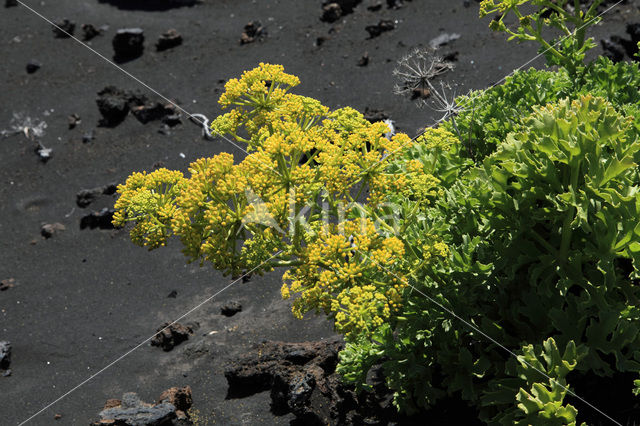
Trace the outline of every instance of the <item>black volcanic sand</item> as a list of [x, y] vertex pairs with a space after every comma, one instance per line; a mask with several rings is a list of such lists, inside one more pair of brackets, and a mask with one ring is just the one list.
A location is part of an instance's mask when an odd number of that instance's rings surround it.
[[[80, 228], [82, 217], [114, 204], [115, 196], [101, 194], [86, 208], [76, 206], [76, 192], [122, 181], [133, 171], [151, 170], [158, 165], [185, 171], [190, 161], [226, 151], [241, 159], [244, 153], [222, 140], [204, 141], [199, 128], [184, 119], [166, 135], [158, 133], [160, 121], [142, 124], [130, 114], [121, 124], [111, 128], [97, 126], [100, 119], [95, 94], [110, 84], [124, 90], [138, 89], [152, 100], [160, 100], [152, 93], [71, 39], [55, 37], [50, 25], [20, 5], [0, 10], [0, 98], [0, 129], [7, 129], [15, 111], [46, 121], [48, 127], [40, 142], [54, 152], [45, 164], [34, 151], [35, 144], [19, 134], [0, 140], [0, 280], [15, 278], [14, 286], [0, 292], [0, 339], [12, 342], [12, 376], [0, 378], [0, 424], [20, 423], [153, 335], [159, 326], [183, 314], [231, 282], [208, 266], [186, 265], [177, 242], [153, 253], [133, 245], [124, 230]], [[118, 28], [143, 28], [146, 46], [143, 55], [121, 66], [189, 111], [215, 116], [223, 82], [262, 62], [283, 63], [287, 72], [300, 76], [302, 83], [294, 92], [319, 99], [330, 108], [349, 106], [384, 110], [400, 129], [413, 134], [437, 115], [393, 93], [395, 62], [414, 47], [423, 46], [443, 32], [461, 34], [459, 39], [441, 48], [441, 53], [459, 52], [455, 70], [446, 78], [458, 84], [457, 93], [487, 86], [535, 55], [536, 46], [507, 43], [504, 35], [490, 32], [487, 20], [479, 20], [477, 2], [413, 0], [394, 10], [381, 0], [363, 1], [353, 12], [332, 23], [322, 22], [322, 2], [293, 0], [208, 0], [186, 7], [152, 7], [153, 1], [23, 1], [56, 22], [66, 18], [76, 23], [75, 35], [82, 36], [81, 25], [110, 26], [90, 41], [92, 47], [112, 59], [112, 38]], [[294, 415], [275, 416], [270, 413], [268, 391], [243, 399], [224, 400], [228, 386], [223, 374], [224, 366], [264, 339], [297, 342], [325, 339], [334, 336], [330, 323], [312, 313], [300, 322], [290, 315], [290, 302], [279, 300], [281, 271], [236, 284], [180, 321], [195, 329], [189, 339], [168, 352], [146, 343], [40, 414], [28, 424], [52, 425], [55, 413], [63, 416], [56, 424], [86, 424], [94, 420], [108, 398], [118, 398], [125, 392], [138, 392], [143, 400], [152, 401], [168, 387], [190, 385], [200, 424], [289, 424]], [[623, 32], [625, 23], [639, 21], [637, 5], [629, 2], [606, 15], [604, 23], [593, 30], [596, 39]], [[158, 53], [154, 47], [159, 36], [174, 27], [184, 37], [182, 45]], [[260, 21], [267, 33], [250, 44], [239, 44], [243, 29], [250, 21]], [[391, 19], [396, 28], [371, 39], [366, 27]], [[41, 226], [58, 222], [67, 227], [46, 240], [40, 234]], [[222, 304], [239, 301], [243, 310], [230, 317], [221, 314]], [[68, 115], [79, 114], [81, 122], [69, 130]], [[25, 70], [31, 60], [42, 66], [31, 74]], [[367, 51], [368, 66], [357, 65]], [[83, 143], [83, 135], [93, 130], [93, 138]], [[540, 58], [528, 66], [542, 66]], [[367, 8], [382, 3], [376, 12]]]

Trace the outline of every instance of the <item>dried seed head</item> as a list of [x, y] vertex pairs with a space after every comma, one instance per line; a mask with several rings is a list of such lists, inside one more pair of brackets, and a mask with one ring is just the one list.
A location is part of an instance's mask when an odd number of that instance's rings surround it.
[[433, 49], [416, 48], [410, 53], [402, 58], [398, 62], [398, 66], [394, 69], [393, 74], [397, 80], [394, 92], [398, 94], [410, 93], [414, 99], [428, 97], [433, 90], [431, 80], [453, 69], [454, 65], [452, 63], [444, 61], [442, 57], [436, 55]]

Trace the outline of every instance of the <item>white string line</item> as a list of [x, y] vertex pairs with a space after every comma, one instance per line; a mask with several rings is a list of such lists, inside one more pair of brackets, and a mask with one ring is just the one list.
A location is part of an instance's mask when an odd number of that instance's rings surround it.
[[119, 357], [65, 393], [19, 424], [19, 426], [23, 425], [31, 420], [61, 400], [72, 393], [85, 384], [106, 370], [120, 361], [155, 337], [157, 334], [161, 333], [202, 306], [210, 301], [215, 297], [246, 277], [278, 255], [282, 253], [282, 250], [281, 250], [260, 264], [227, 285], [176, 319], [165, 327], [159, 330]]
[[[482, 92], [489, 90], [503, 82], [509, 77], [529, 64], [536, 60], [569, 37], [574, 36], [577, 31], [582, 29], [589, 25], [593, 22], [607, 13], [624, 1], [625, 0], [618, 0], [617, 2], [579, 27], [574, 29], [572, 33], [564, 36], [544, 50], [518, 67], [514, 69], [499, 80], [482, 89]], [[441, 122], [447, 119], [449, 115], [445, 114], [441, 119], [437, 120], [432, 124], [427, 126], [409, 141], [413, 142], [418, 138], [424, 134], [428, 129], [437, 125]], [[366, 169], [364, 173], [375, 167], [391, 155], [406, 147], [406, 145], [401, 145], [401, 146], [390, 152], [367, 169]], [[482, 94], [477, 92], [466, 99], [466, 102], [463, 102], [457, 107], [462, 108], [471, 101], [472, 96], [479, 96]]]
[[[451, 315], [462, 322], [470, 328], [483, 336], [499, 347], [507, 352], [519, 361], [524, 363], [538, 372], [562, 388], [567, 392], [599, 413], [617, 425], [621, 426], [623, 425], [599, 409], [553, 378], [548, 375], [543, 371], [532, 365], [528, 361], [518, 359], [516, 354], [512, 351], [471, 323], [467, 321], [450, 309], [446, 307], [407, 281], [408, 285], [426, 298]], [[370, 257], [360, 249], [356, 248], [364, 257], [375, 263], [382, 268], [399, 279], [401, 279], [401, 277], [378, 262]]]
[[[203, 114], [192, 114], [179, 105], [174, 101], [170, 99], [132, 74], [110, 60], [102, 54], [63, 29], [52, 21], [24, 3], [20, 0], [15, 0], [20, 4], [50, 24], [57, 29], [83, 46], [119, 70], [123, 73], [166, 101], [173, 105], [181, 111], [185, 113], [189, 118], [201, 124], [209, 137], [211, 137], [211, 129], [206, 129], [207, 125], [207, 121]], [[248, 154], [246, 150], [228, 138], [224, 135], [218, 133], [219, 136], [231, 144], [245, 153]]]
[[[91, 51], [140, 84], [182, 111], [192, 119], [201, 123], [206, 136], [211, 136], [211, 130], [208, 129], [206, 117], [201, 114], [192, 114], [132, 74], [116, 64], [97, 51], [67, 32], [47, 18], [24, 3], [20, 0], [15, 0], [20, 4], [59, 30], [63, 33]], [[63, 395], [23, 422], [22, 421], [21, 425], [27, 422], [101, 373], [137, 349], [156, 335], [155, 334], [138, 345]], [[535, 60], [547, 52], [551, 48], [548, 48], [519, 67], [510, 72], [497, 82], [492, 84], [488, 88], [494, 87], [514, 73]], [[464, 320], [453, 312], [442, 306], [436, 301], [430, 298], [428, 298], [456, 317], [479, 332], [510, 353], [515, 356], [515, 354], [475, 327]], [[239, 279], [227, 286], [179, 318], [168, 326], [161, 330], [162, 331], [195, 310], [232, 285], [236, 283]], [[611, 420], [618, 425], [618, 423], [589, 403], [567, 389], [567, 391]], [[623, 1], [619, 1], [607, 9], [587, 23], [579, 28], [583, 28], [594, 20], [608, 12]], [[218, 133], [219, 136], [248, 155], [247, 151], [223, 135]], [[568, 37], [568, 34], [550, 47], [554, 47]], [[426, 132], [426, 128], [412, 139], [413, 141]], [[249, 272], [250, 273], [266, 262], [279, 254], [279, 252], [263, 263]], [[429, 297], [417, 289], [415, 290], [427, 297]], [[373, 164], [368, 170], [377, 164]]]
[[489, 86], [488, 89], [495, 87], [511, 75], [537, 59], [546, 53], [551, 49], [555, 47], [569, 37], [574, 36], [576, 32], [584, 28], [592, 23], [596, 20], [604, 15], [624, 1], [625, 0], [618, 0], [616, 3], [609, 7], [599, 14], [583, 24], [579, 28], [574, 29], [572, 33], [562, 37], [556, 42], [548, 48], [543, 51], [522, 65], [518, 67], [505, 76], [501, 79], [494, 83]]

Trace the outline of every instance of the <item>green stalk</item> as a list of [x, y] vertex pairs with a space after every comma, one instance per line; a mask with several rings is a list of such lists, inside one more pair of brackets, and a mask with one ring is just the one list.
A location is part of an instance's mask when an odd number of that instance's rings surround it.
[[[566, 265], [572, 236], [572, 232], [570, 225], [576, 213], [577, 209], [573, 207], [566, 212], [562, 227], [561, 245], [559, 253], [559, 260], [561, 264]], [[571, 168], [571, 180], [570, 187], [573, 192], [577, 190], [578, 176], [580, 171], [581, 161], [578, 160], [576, 166]]]

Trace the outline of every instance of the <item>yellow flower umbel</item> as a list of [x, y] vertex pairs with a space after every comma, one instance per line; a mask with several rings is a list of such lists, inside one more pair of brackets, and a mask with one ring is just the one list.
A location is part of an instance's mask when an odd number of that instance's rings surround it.
[[[192, 261], [211, 262], [215, 268], [237, 276], [245, 272], [261, 273], [277, 266], [289, 266], [282, 289], [282, 297], [296, 296], [292, 311], [299, 318], [308, 310], [320, 309], [335, 318], [336, 329], [349, 335], [370, 333], [392, 317], [402, 307], [404, 291], [408, 284], [408, 269], [415, 261], [405, 262], [405, 244], [378, 215], [378, 204], [395, 201], [399, 197], [427, 202], [438, 195], [438, 181], [423, 162], [400, 160], [415, 141], [401, 133], [388, 140], [384, 135], [389, 130], [384, 123], [370, 123], [357, 111], [349, 107], [331, 111], [316, 100], [287, 92], [299, 83], [298, 77], [286, 74], [280, 65], [261, 64], [257, 68], [229, 81], [219, 103], [230, 111], [212, 121], [211, 130], [247, 146], [248, 155], [239, 163], [228, 153], [196, 160], [188, 167], [189, 175], [163, 169], [148, 173], [135, 173], [117, 190], [121, 195], [117, 203], [114, 224], [121, 226], [130, 221], [135, 223], [130, 235], [134, 241], [151, 249], [164, 245], [171, 234], [182, 240], [184, 254]], [[443, 144], [449, 135], [433, 129], [432, 139]], [[426, 242], [420, 253], [444, 252]], [[369, 191], [368, 203], [356, 210], [354, 202], [362, 200]], [[397, 159], [401, 166], [389, 171], [389, 163]]]
[[[307, 246], [301, 255], [302, 265], [286, 271], [281, 292], [284, 298], [289, 298], [294, 292], [300, 296], [293, 303], [293, 314], [300, 319], [309, 310], [321, 310], [335, 319], [335, 327], [340, 332], [350, 335], [370, 334], [402, 306], [402, 293], [408, 283], [404, 276], [406, 264], [403, 260], [404, 248], [403, 242], [394, 236], [386, 237], [380, 235], [371, 219], [347, 221], [329, 230], [323, 230], [315, 241]], [[344, 234], [335, 233], [342, 227]]]

